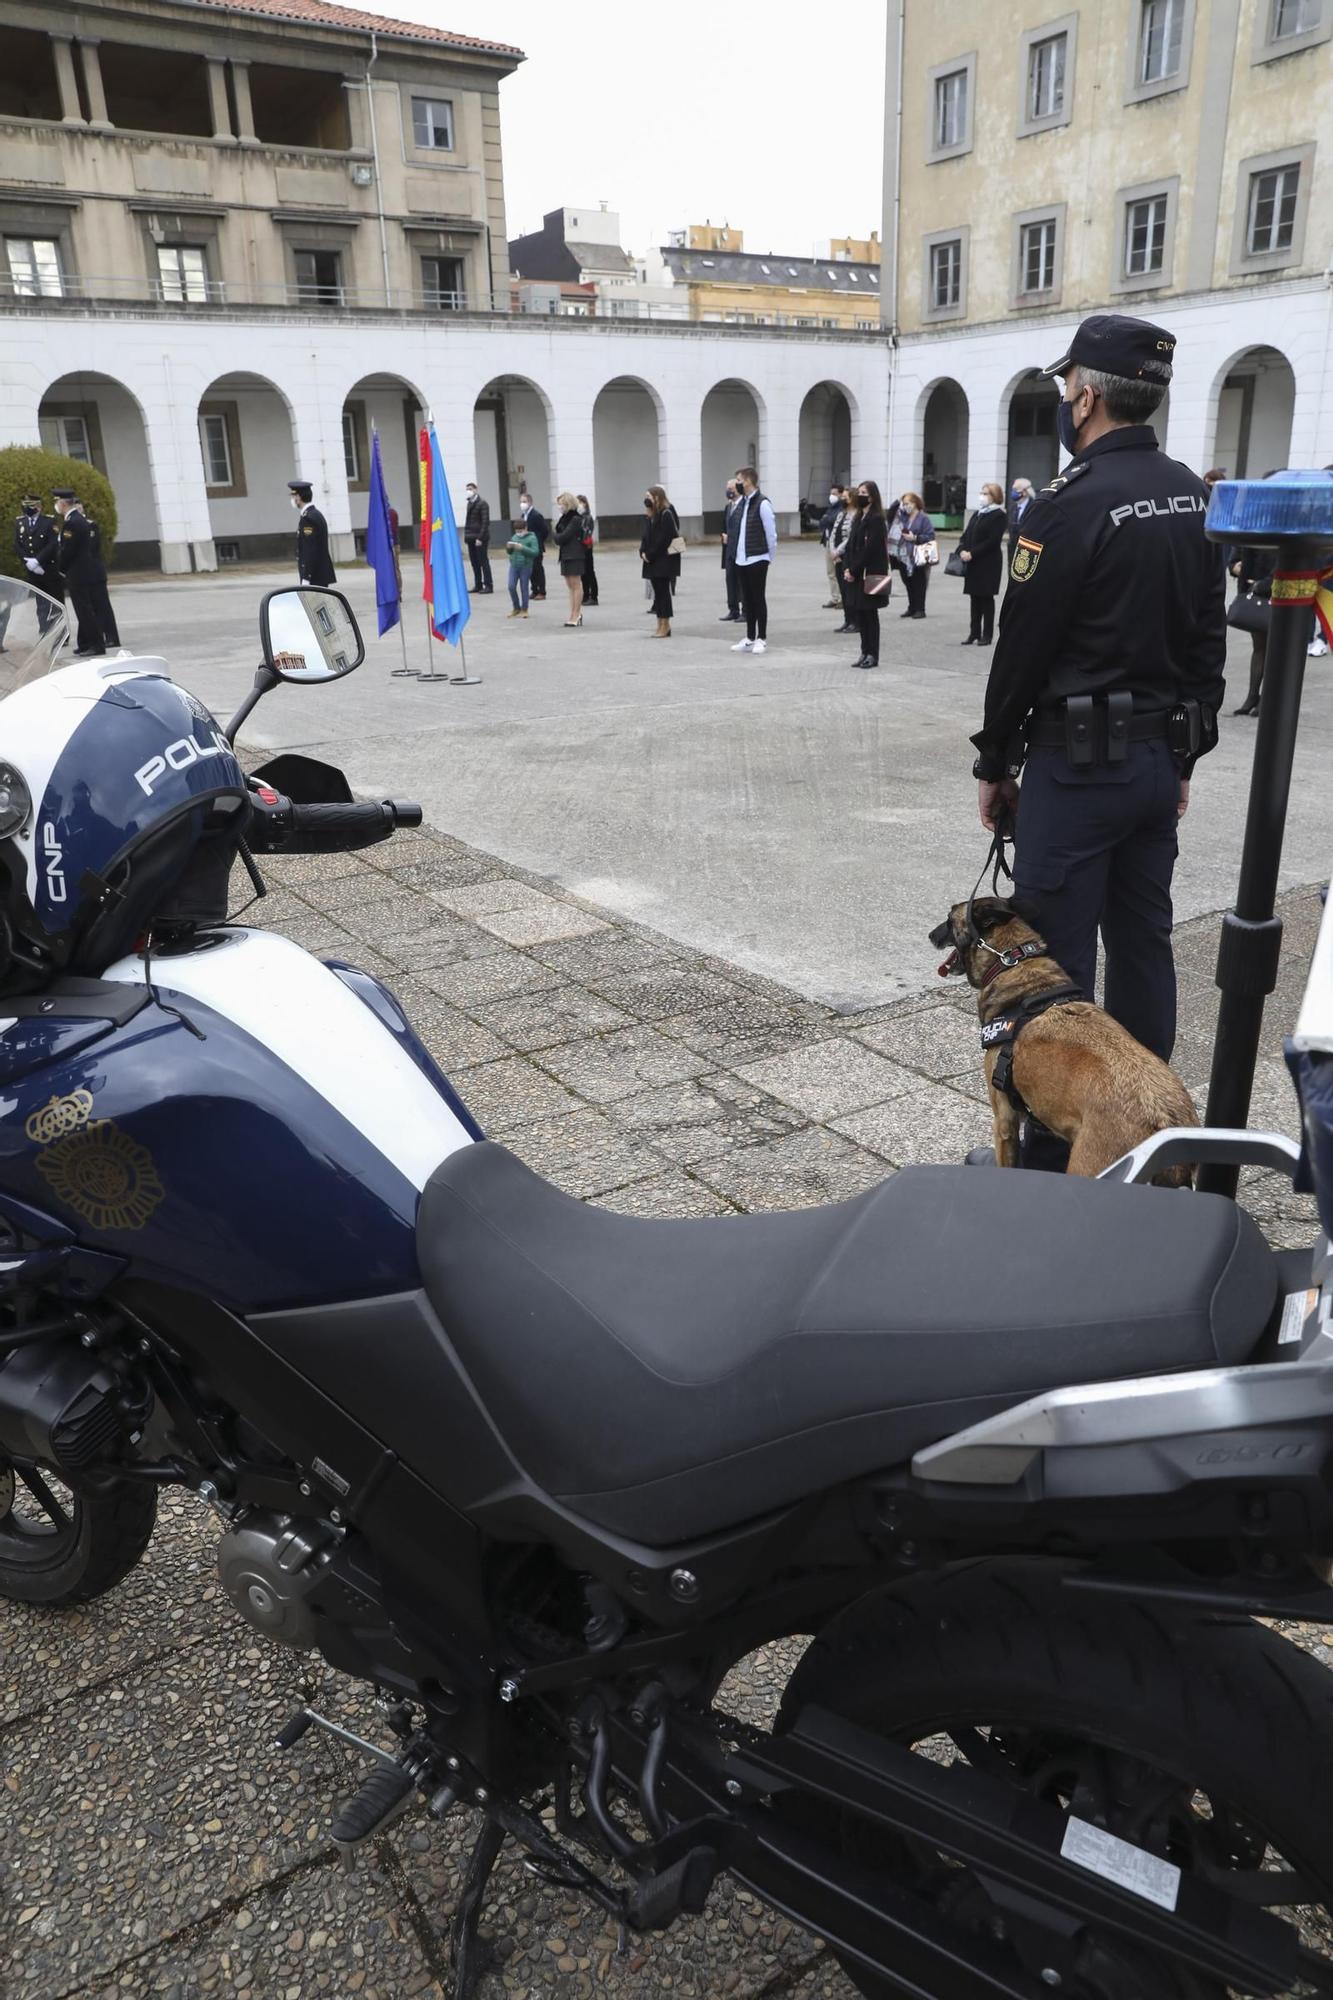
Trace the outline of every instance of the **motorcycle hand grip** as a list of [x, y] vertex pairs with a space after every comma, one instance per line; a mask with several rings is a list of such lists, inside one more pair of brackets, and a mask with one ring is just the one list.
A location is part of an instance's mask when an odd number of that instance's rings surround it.
[[373, 845], [389, 837], [400, 822], [396, 807], [388, 801], [326, 804], [291, 804], [286, 834], [279, 851], [290, 853], [312, 853], [350, 851]]

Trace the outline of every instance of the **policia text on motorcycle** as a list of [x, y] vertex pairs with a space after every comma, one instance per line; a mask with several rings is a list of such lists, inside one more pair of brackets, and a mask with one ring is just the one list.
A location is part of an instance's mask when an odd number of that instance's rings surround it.
[[1226, 652], [1223, 551], [1203, 535], [1208, 491], [1197, 474], [1163, 454], [1149, 420], [1170, 384], [1175, 338], [1150, 323], [1117, 314], [1085, 318], [1065, 354], [1044, 373], [1064, 378], [1057, 430], [1072, 462], [1029, 506], [1015, 541], [974, 765], [982, 824], [993, 832], [998, 812], [1018, 809], [1015, 888], [1052, 955], [1089, 999], [1094, 995], [1098, 931], [1105, 946], [1105, 1008], [1148, 1048], [1169, 1061], [1177, 1027], [1170, 882], [1194, 763], [1215, 745]]
[[336, 583], [336, 575], [330, 554], [328, 524], [322, 513], [313, 503], [312, 487], [307, 483], [296, 480], [288, 482], [293, 506], [297, 509], [299, 518], [296, 547], [299, 583], [310, 586], [330, 587]]

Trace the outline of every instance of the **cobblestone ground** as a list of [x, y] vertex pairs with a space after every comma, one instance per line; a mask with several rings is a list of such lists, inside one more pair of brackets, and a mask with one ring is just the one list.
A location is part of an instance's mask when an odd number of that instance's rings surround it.
[[[358, 1692], [329, 1688], [318, 1663], [260, 1642], [223, 1602], [212, 1564], [215, 1523], [192, 1499], [169, 1495], [150, 1553], [131, 1580], [85, 1611], [51, 1616], [0, 1606], [0, 1988], [10, 2000], [192, 2000], [217, 1993], [235, 2000], [394, 1999], [445, 1992], [447, 1922], [459, 1887], [466, 1827], [431, 1833], [409, 1815], [354, 1875], [342, 1874], [325, 1837], [331, 1810], [356, 1784], [353, 1759], [316, 1736], [282, 1759], [270, 1751], [274, 1729], [299, 1701], [316, 1696], [356, 1719]], [[948, 1159], [988, 1137], [972, 1009], [954, 988], [855, 1016], [839, 1015], [670, 941], [614, 920], [447, 838], [423, 831], [362, 856], [275, 865], [262, 920], [323, 956], [344, 956], [382, 975], [405, 1001], [423, 1038], [491, 1133], [568, 1191], [627, 1214], [712, 1216], [833, 1201], [915, 1161]], [[657, 1995], [850, 1997], [851, 1989], [807, 1935], [724, 1883], [701, 1918], [621, 1954], [604, 1920], [507, 1861], [497, 1875], [488, 1923], [499, 1948], [481, 1994], [644, 2000]], [[1280, 1038], [1292, 1023], [1319, 916], [1316, 892], [1286, 897], [1287, 947], [1250, 1122], [1294, 1131], [1294, 1103], [1280, 1059]], [[1202, 919], [1179, 932], [1183, 1008], [1179, 1066], [1193, 1088], [1203, 1084], [1211, 1039], [1216, 919]], [[1311, 1240], [1310, 1210], [1271, 1175], [1249, 1176], [1244, 1197], [1278, 1244]], [[791, 1646], [757, 1653], [737, 1675], [736, 1699], [753, 1718], [769, 1713], [794, 1658]]]

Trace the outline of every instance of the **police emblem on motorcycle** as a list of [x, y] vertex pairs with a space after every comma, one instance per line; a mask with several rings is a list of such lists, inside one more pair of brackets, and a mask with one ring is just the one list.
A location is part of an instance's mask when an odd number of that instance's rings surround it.
[[1019, 537], [1011, 567], [1011, 575], [1015, 581], [1025, 581], [1034, 573], [1039, 561], [1044, 544]]
[[87, 1123], [93, 1108], [93, 1096], [88, 1090], [80, 1088], [64, 1096], [52, 1096], [43, 1107], [29, 1116], [25, 1123], [26, 1136], [35, 1143], [46, 1145], [67, 1134], [74, 1132]]
[[166, 1195], [149, 1151], [110, 1121], [103, 1118], [56, 1139], [38, 1155], [36, 1166], [56, 1197], [98, 1230], [135, 1230], [143, 1228]]

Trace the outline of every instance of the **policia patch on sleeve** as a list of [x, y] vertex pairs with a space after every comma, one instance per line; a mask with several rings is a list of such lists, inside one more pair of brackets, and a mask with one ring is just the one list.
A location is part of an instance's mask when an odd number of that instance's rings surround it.
[[1011, 565], [1011, 576], [1013, 580], [1021, 582], [1029, 579], [1037, 568], [1044, 545], [1043, 543], [1019, 536]]

